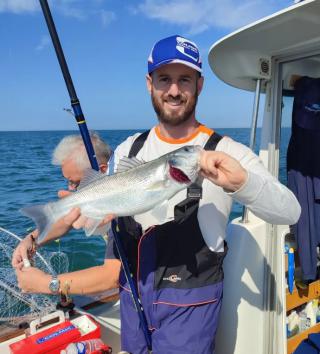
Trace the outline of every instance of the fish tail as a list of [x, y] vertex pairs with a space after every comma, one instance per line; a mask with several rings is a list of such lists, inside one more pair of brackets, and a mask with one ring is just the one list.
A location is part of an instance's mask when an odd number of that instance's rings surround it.
[[22, 214], [26, 216], [31, 218], [35, 223], [39, 233], [39, 236], [37, 237], [37, 241], [40, 242], [42, 241], [50, 229], [53, 223], [55, 222], [51, 208], [49, 204], [45, 204], [47, 205], [38, 205], [28, 206], [21, 209]]

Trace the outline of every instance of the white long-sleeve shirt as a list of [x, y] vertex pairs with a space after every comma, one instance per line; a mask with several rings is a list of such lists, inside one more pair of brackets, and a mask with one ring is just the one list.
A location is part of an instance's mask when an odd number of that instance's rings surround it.
[[[301, 210], [298, 202], [292, 192], [283, 185], [267, 171], [259, 157], [243, 144], [236, 142], [228, 137], [222, 137], [215, 150], [224, 152], [238, 160], [248, 173], [248, 178], [246, 182], [237, 192], [227, 193], [220, 187], [205, 178], [202, 185], [203, 191], [198, 210], [198, 220], [202, 234], [207, 245], [213, 251], [219, 252], [223, 251], [223, 242], [225, 238], [226, 228], [230, 213], [233, 199], [245, 205], [257, 216], [272, 224], [285, 224], [290, 225], [296, 223], [300, 215]], [[201, 124], [196, 132], [186, 139], [168, 139], [162, 136], [159, 127], [152, 128], [142, 148], [137, 155], [137, 158], [147, 162], [186, 145], [199, 145], [203, 147], [213, 131]], [[129, 137], [117, 147], [114, 157], [115, 171], [121, 158], [128, 155], [133, 142], [139, 133]], [[163, 223], [174, 219], [174, 206], [186, 198], [187, 191], [183, 190], [169, 200], [167, 210], [166, 219], [160, 222]], [[133, 217], [142, 225], [143, 230], [160, 223], [151, 211], [150, 211]]]

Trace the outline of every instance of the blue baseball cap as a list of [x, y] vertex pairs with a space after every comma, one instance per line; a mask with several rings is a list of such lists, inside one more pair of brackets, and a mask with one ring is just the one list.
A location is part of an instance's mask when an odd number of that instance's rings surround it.
[[163, 39], [157, 42], [153, 47], [149, 56], [148, 61], [148, 72], [149, 74], [160, 67], [167, 64], [174, 63], [180, 63], [190, 67], [196, 70], [201, 73], [202, 71], [202, 64], [200, 54], [197, 45], [193, 42], [183, 37], [178, 35], [174, 35]]

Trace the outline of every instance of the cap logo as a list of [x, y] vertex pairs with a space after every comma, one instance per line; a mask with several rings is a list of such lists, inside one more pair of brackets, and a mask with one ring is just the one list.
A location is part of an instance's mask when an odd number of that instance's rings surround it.
[[196, 62], [198, 61], [199, 55], [198, 50], [195, 45], [195, 44], [186, 39], [181, 37], [178, 37], [176, 38], [177, 42], [176, 49], [181, 53]]

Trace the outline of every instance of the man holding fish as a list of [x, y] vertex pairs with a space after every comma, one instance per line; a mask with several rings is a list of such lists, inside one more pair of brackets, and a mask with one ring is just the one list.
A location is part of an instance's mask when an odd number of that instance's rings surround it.
[[[148, 60], [147, 86], [159, 123], [148, 132], [131, 136], [116, 149], [114, 156], [115, 175], [105, 177], [91, 175], [72, 197], [67, 197], [63, 202], [51, 203], [41, 207], [46, 217], [37, 217], [38, 207], [25, 208], [25, 213], [36, 220], [40, 229], [40, 238], [44, 237], [51, 227], [40, 220], [46, 219], [50, 224], [65, 220], [67, 214], [68, 224], [76, 228], [85, 228], [87, 234], [93, 233], [98, 226], [117, 216], [117, 228], [134, 275], [149, 327], [152, 332], [153, 353], [212, 353], [223, 293], [223, 277], [222, 264], [227, 251], [225, 233], [233, 199], [245, 205], [256, 215], [273, 224], [295, 224], [300, 214], [300, 207], [293, 194], [267, 171], [260, 160], [249, 148], [226, 137], [222, 137], [197, 121], [195, 111], [198, 97], [203, 87], [202, 64], [196, 44], [180, 36], [171, 36], [156, 43], [153, 47]], [[134, 354], [147, 353], [145, 341], [120, 264], [119, 257], [115, 248], [111, 231], [106, 252], [106, 267], [60, 275], [58, 279], [60, 286], [68, 281], [71, 293], [90, 293], [107, 289], [119, 285], [121, 302], [122, 349]], [[17, 270], [20, 288], [30, 292], [49, 292], [50, 277], [33, 268]], [[42, 286], [36, 286], [34, 280], [27, 282], [27, 274], [32, 275]]]

